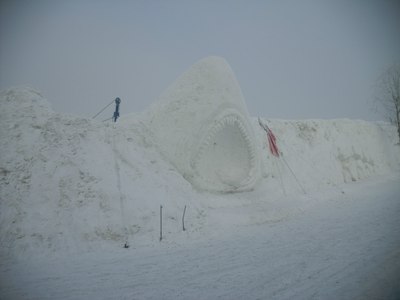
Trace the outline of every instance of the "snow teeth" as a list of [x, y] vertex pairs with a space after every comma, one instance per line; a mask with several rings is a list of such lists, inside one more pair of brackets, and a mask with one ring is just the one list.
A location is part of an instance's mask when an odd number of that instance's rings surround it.
[[210, 139], [215, 136], [219, 128], [218, 127], [217, 129], [218, 125], [215, 127], [213, 127], [209, 134], [207, 139]]
[[[215, 140], [218, 133], [219, 132], [226, 127], [235, 126], [239, 131], [239, 133], [247, 149], [248, 167], [248, 171], [244, 175], [243, 179], [235, 184], [235, 189], [241, 189], [252, 183], [254, 174], [254, 169], [256, 166], [256, 151], [254, 143], [246, 125], [239, 116], [235, 115], [228, 115], [219, 120], [212, 123], [211, 127], [208, 132], [200, 146], [196, 154], [190, 164], [196, 174], [199, 172], [198, 165], [202, 158], [205, 154], [208, 148]], [[212, 186], [218, 184], [211, 179], [206, 176], [202, 176], [201, 174], [198, 174], [202, 179], [203, 182], [207, 184]]]

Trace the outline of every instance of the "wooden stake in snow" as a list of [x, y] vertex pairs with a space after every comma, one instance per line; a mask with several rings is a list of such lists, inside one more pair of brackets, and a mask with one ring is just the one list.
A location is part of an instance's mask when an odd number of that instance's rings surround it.
[[185, 205], [183, 213], [182, 220], [183, 231], [185, 231], [184, 219], [186, 210], [186, 205]]
[[162, 239], [162, 208], [163, 208], [161, 204], [160, 206], [160, 242]]

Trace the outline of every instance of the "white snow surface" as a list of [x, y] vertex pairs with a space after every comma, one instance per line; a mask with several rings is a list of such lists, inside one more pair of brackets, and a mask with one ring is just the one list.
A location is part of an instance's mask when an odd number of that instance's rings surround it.
[[[250, 122], [260, 156], [261, 177], [251, 191], [236, 193], [212, 193], [193, 188], [159, 146], [149, 125], [148, 114], [125, 115], [118, 123], [107, 123], [54, 112], [40, 93], [29, 87], [18, 87], [0, 91], [0, 299], [294, 299], [395, 299], [398, 288], [392, 283], [400, 268], [399, 215], [400, 152], [395, 128], [387, 123], [374, 123], [358, 120], [261, 120], [274, 131], [282, 157], [276, 158], [270, 154], [265, 132], [254, 117]], [[163, 205], [163, 241], [159, 241], [159, 206]], [[186, 205], [185, 223], [186, 231], [182, 231], [182, 213]], [[130, 244], [129, 250], [121, 247], [126, 241]]]

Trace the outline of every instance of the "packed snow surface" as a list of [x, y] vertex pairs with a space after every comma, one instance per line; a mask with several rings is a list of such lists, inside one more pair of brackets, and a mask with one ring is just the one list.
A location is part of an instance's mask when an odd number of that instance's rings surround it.
[[219, 234], [216, 238], [195, 240], [191, 239], [191, 232], [152, 247], [116, 248], [111, 251], [81, 253], [76, 255], [34, 259], [24, 257], [0, 269], [0, 298], [5, 299], [208, 299], [332, 299], [343, 299], [360, 300], [373, 299], [398, 300], [400, 293], [400, 250], [399, 192], [398, 177], [385, 176], [377, 180], [351, 183], [343, 187], [346, 194], [314, 193], [321, 201], [303, 212], [282, 221], [238, 227], [233, 230], [214, 228]]
[[[388, 296], [394, 296], [393, 277], [399, 269], [399, 176], [400, 154], [395, 127], [385, 123], [374, 123], [356, 120], [310, 120], [294, 121], [261, 119], [276, 135], [281, 158], [270, 155], [265, 131], [259, 125], [257, 119], [245, 116], [245, 110], [240, 111], [254, 135], [252, 142], [259, 159], [260, 177], [250, 191], [236, 193], [210, 193], [192, 182], [170, 151], [171, 145], [163, 146], [148, 113], [125, 116], [115, 124], [55, 113], [40, 93], [27, 86], [0, 91], [0, 269], [0, 298], [36, 299], [139, 298], [191, 298], [195, 299], [274, 298], [335, 298], [334, 294], [362, 296], [350, 293], [350, 287], [340, 281], [355, 278], [351, 283], [373, 284], [374, 293], [382, 294], [374, 282], [375, 271], [384, 269], [381, 280], [388, 284]], [[247, 142], [243, 132], [229, 129], [235, 122], [227, 121], [227, 134], [242, 137], [244, 150]], [[159, 214], [161, 204], [163, 208], [163, 241], [159, 241], [160, 231]], [[186, 231], [182, 231], [182, 216], [186, 205], [185, 223]], [[225, 137], [217, 133], [212, 136], [217, 142]], [[131, 246], [127, 249], [121, 248], [126, 241]], [[315, 290], [317, 285], [327, 288], [323, 290]], [[307, 287], [314, 288], [315, 295], [311, 294]], [[237, 177], [226, 179], [237, 183]], [[202, 132], [197, 127], [190, 132]]]

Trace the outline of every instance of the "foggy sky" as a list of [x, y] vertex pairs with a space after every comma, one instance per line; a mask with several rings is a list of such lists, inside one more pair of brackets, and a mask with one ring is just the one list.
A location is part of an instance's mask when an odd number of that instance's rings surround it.
[[[387, 67], [400, 59], [400, 11], [396, 1], [250, 1], [205, 0], [201, 1], [94, 1], [87, 0], [57, 1], [34, 1], [2, 0], [0, 4], [0, 89], [27, 83], [40, 90], [57, 112], [70, 113], [90, 117], [116, 97], [122, 98], [121, 115], [144, 110], [183, 72], [197, 61], [210, 55], [217, 55], [225, 58], [236, 74], [251, 115], [287, 119], [314, 118], [355, 118], [374, 120], [382, 117], [372, 110], [373, 86], [380, 73]], [[99, 118], [112, 117], [111, 108]]]

